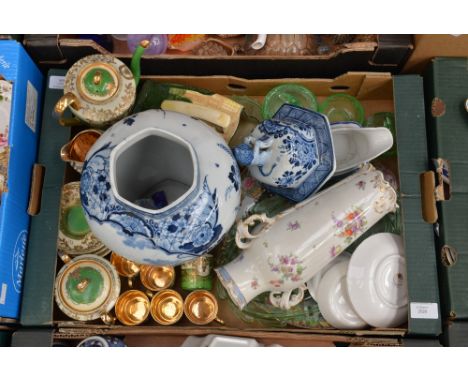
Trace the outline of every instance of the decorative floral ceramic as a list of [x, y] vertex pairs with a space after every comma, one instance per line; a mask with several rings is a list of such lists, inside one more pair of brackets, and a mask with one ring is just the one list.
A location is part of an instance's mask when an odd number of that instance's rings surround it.
[[159, 110], [149, 110], [126, 118], [107, 130], [93, 146], [86, 158], [81, 179], [81, 200], [91, 230], [113, 251], [139, 264], [178, 265], [209, 252], [221, 239], [234, 222], [240, 201], [240, 176], [238, 167], [230, 150], [220, 135], [202, 122], [181, 114]]
[[[235, 303], [242, 308], [257, 295], [266, 291], [289, 291], [300, 287], [342, 252], [364, 232], [389, 212], [396, 210], [396, 194], [392, 187], [384, 180], [382, 173], [369, 165], [353, 175], [348, 177], [317, 195], [287, 210], [273, 218], [269, 218], [264, 215], [254, 215], [238, 225], [236, 242], [243, 251], [237, 258], [228, 264], [216, 269], [219, 278]], [[249, 227], [259, 221], [263, 223], [259, 233], [249, 233]]]
[[85, 339], [78, 344], [77, 347], [126, 347], [126, 346], [123, 340], [117, 337], [107, 336], [92, 336]]
[[248, 165], [252, 176], [265, 185], [267, 189], [295, 201], [301, 201], [319, 189], [333, 174], [336, 166], [333, 142], [331, 135], [330, 126], [326, 117], [316, 112], [288, 104], [284, 104], [278, 111], [271, 120], [266, 120], [255, 129], [251, 135], [247, 137], [244, 143], [236, 147], [234, 151], [237, 161], [242, 165]]

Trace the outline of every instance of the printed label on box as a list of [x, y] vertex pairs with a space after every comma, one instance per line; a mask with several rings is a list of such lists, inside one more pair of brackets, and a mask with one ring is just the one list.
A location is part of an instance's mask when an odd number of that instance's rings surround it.
[[6, 301], [7, 285], [6, 283], [2, 283], [2, 285], [0, 291], [0, 305], [5, 305]]
[[25, 110], [25, 123], [35, 134], [36, 130], [36, 117], [38, 105], [38, 93], [35, 87], [34, 87], [29, 80], [27, 83], [26, 112]]
[[65, 76], [50, 76], [49, 83], [49, 88], [52, 89], [58, 89], [60, 90], [64, 88]]
[[7, 183], [8, 177], [9, 150], [8, 141], [10, 125], [10, 118], [12, 101], [13, 87], [12, 83], [4, 80], [0, 80], [0, 194], [8, 191]]
[[438, 314], [438, 303], [420, 303], [414, 302], [410, 304], [410, 317], [414, 319], [438, 319], [439, 315]]
[[27, 231], [23, 230], [19, 235], [16, 241], [13, 254], [12, 271], [12, 279], [14, 288], [17, 293], [20, 293], [21, 291], [24, 269], [25, 256], [26, 252], [27, 240]]

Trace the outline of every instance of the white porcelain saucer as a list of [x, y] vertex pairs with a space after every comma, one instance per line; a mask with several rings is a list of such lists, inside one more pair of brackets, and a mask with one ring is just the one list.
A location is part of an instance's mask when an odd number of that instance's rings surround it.
[[368, 325], [355, 311], [348, 296], [346, 279], [348, 267], [350, 262], [349, 257], [345, 257], [341, 260], [334, 263], [323, 276], [320, 281], [317, 292], [317, 302], [321, 313], [327, 322], [334, 327], [338, 329], [359, 329], [364, 328]]
[[321, 280], [327, 271], [333, 266], [338, 263], [342, 261], [349, 261], [351, 255], [348, 251], [344, 251], [321, 270], [317, 273], [308, 281], [306, 283], [309, 293], [314, 300], [316, 301], [318, 288]]
[[357, 313], [370, 325], [376, 327], [397, 327], [406, 322], [408, 305], [406, 267], [402, 237], [388, 233], [380, 233], [371, 236], [362, 242], [354, 252], [349, 264], [347, 275], [347, 283], [349, 296], [352, 304]]

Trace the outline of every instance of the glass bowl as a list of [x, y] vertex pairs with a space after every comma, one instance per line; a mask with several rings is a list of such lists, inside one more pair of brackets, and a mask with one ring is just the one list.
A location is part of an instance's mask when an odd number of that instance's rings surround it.
[[275, 87], [266, 94], [262, 108], [262, 114], [264, 119], [271, 119], [283, 104], [289, 104], [302, 107], [316, 112], [318, 108], [318, 103], [314, 94], [304, 86], [296, 84], [284, 84]]
[[330, 123], [348, 121], [353, 121], [362, 125], [364, 122], [365, 115], [363, 107], [359, 101], [351, 95], [339, 93], [328, 97], [320, 104], [319, 112], [327, 116]]

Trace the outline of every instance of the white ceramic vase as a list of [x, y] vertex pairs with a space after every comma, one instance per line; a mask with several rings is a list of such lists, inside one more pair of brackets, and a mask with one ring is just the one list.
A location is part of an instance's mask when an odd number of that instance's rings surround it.
[[[386, 214], [396, 209], [396, 191], [384, 180], [383, 173], [366, 164], [362, 169], [327, 189], [271, 219], [263, 215], [253, 215], [238, 225], [236, 240], [237, 245], [244, 250], [236, 259], [224, 266], [216, 269], [217, 275], [232, 299], [241, 309], [256, 296], [267, 291], [282, 291], [287, 292], [299, 288], [330, 262]], [[249, 227], [260, 221], [264, 224], [258, 227], [261, 232], [249, 233]]]

